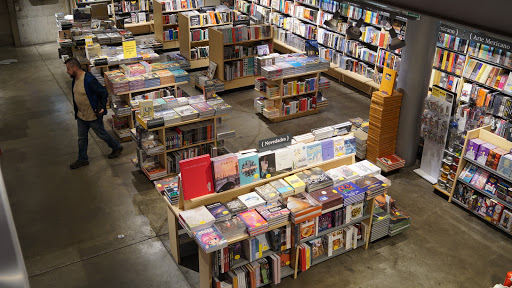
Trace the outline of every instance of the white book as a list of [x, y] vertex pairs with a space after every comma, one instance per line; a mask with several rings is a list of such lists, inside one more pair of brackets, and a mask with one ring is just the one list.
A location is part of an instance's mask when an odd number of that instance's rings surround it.
[[338, 136], [332, 138], [333, 142], [334, 151], [334, 155], [335, 157], [339, 157], [345, 155], [345, 141], [344, 137]]
[[307, 155], [306, 148], [304, 143], [299, 143], [289, 146], [289, 147], [292, 152], [293, 156], [292, 166], [292, 170], [294, 170], [298, 168], [307, 166]]
[[282, 171], [280, 172], [286, 171], [290, 171], [292, 168], [294, 157], [293, 151], [287, 147], [286, 147], [276, 150], [275, 151], [276, 171]]
[[237, 197], [250, 209], [254, 208], [261, 205], [265, 204], [266, 202], [264, 199], [255, 192], [251, 192]]

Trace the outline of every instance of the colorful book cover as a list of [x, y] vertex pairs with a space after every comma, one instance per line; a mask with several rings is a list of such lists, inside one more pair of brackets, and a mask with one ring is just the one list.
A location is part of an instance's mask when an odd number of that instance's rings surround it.
[[354, 181], [354, 183], [364, 191], [367, 192], [367, 191], [374, 192], [381, 190], [386, 189], [388, 185], [379, 180], [375, 177], [371, 176], [367, 176], [361, 178]]
[[330, 139], [325, 139], [321, 141], [322, 149], [322, 160], [325, 161], [330, 160], [334, 158], [334, 149], [333, 140], [329, 138]]
[[243, 212], [238, 215], [241, 220], [245, 223], [248, 229], [255, 229], [259, 228], [264, 225], [267, 225], [267, 223], [263, 217], [254, 209], [252, 209], [247, 211]]
[[334, 190], [338, 191], [338, 193], [342, 194], [343, 198], [346, 199], [360, 194], [364, 194], [365, 192], [353, 182], [349, 182], [344, 184], [343, 184], [334, 188]]
[[490, 175], [488, 178], [486, 183], [483, 189], [487, 192], [495, 196], [499, 178], [493, 175]]
[[284, 178], [284, 179], [289, 185], [293, 187], [295, 191], [297, 191], [301, 192], [305, 191], [306, 184], [298, 177], [295, 174], [290, 176]]
[[195, 157], [179, 161], [180, 168], [182, 188], [184, 200], [188, 200], [215, 192], [213, 185], [211, 160], [209, 155], [203, 155], [201, 156]]
[[306, 145], [303, 143], [298, 143], [290, 146], [288, 147], [292, 150], [293, 156], [292, 169], [294, 170], [303, 167], [307, 166], [307, 156]]
[[194, 232], [194, 237], [196, 241], [203, 250], [208, 253], [221, 249], [227, 246], [227, 241], [217, 229], [213, 226]]
[[299, 224], [299, 232], [300, 238], [301, 240], [315, 235], [316, 227], [316, 225], [315, 220], [308, 220]]
[[161, 180], [155, 181], [154, 180], [155, 187], [160, 194], [164, 195], [164, 192], [172, 193], [177, 191], [178, 193], [176, 194], [179, 194], [178, 185], [178, 177], [174, 177], [170, 178], [166, 178]]
[[272, 185], [268, 184], [264, 184], [266, 185], [260, 186], [255, 188], [255, 192], [256, 192], [267, 202], [275, 200], [278, 198], [279, 198], [280, 194], [277, 189], [275, 189]]
[[240, 180], [238, 164], [238, 158], [235, 154], [232, 153], [217, 157], [212, 158], [212, 164], [215, 186], [215, 192], [218, 193], [226, 191], [240, 186]]
[[312, 257], [313, 259], [318, 257], [326, 253], [326, 251], [324, 245], [324, 241], [320, 238], [319, 238], [309, 241], [310, 245], [312, 248]]
[[499, 225], [506, 230], [509, 231], [511, 230], [512, 222], [512, 212], [508, 210], [504, 210], [506, 211], [503, 211], [501, 219]]
[[260, 177], [262, 179], [270, 178], [277, 175], [276, 171], [276, 166], [275, 155], [274, 151], [268, 151], [260, 153], [259, 154]]
[[306, 144], [307, 156], [307, 161], [308, 165], [314, 165], [319, 163], [322, 162], [322, 146], [320, 142], [318, 141], [313, 141], [315, 142], [308, 143]]
[[335, 226], [333, 226], [333, 221], [332, 212], [328, 212], [323, 214], [318, 217], [318, 232], [321, 232], [331, 228]]
[[337, 136], [332, 138], [333, 142], [334, 154], [335, 157], [339, 157], [345, 155], [345, 140], [344, 138], [340, 136]]
[[464, 176], [463, 181], [470, 183], [471, 180], [475, 174], [477, 170], [477, 166], [476, 166], [472, 164], [467, 164], [471, 166], [467, 169], [467, 170]]
[[346, 155], [356, 153], [356, 140], [354, 136], [352, 135], [348, 135], [344, 137], [345, 141], [344, 146]]
[[364, 204], [362, 200], [361, 202], [357, 202], [353, 204], [347, 206], [346, 209], [345, 219], [345, 223], [348, 223], [363, 216], [363, 210]]
[[273, 186], [278, 192], [282, 194], [286, 194], [287, 192], [294, 191], [293, 187], [289, 185], [288, 184], [287, 182], [282, 179], [281, 179], [270, 182], [269, 184]]
[[226, 217], [231, 214], [230, 213], [226, 207], [221, 203], [219, 202], [218, 202], [211, 204], [206, 206], [206, 207], [211, 214], [217, 219], [220, 218]]
[[328, 187], [325, 189], [321, 189], [316, 191], [310, 192], [310, 194], [318, 203], [322, 204], [323, 210], [328, 209], [343, 204], [343, 198], [341, 194], [339, 194], [335, 189], [334, 191], [332, 187]]
[[224, 221], [218, 222], [217, 221], [214, 225], [217, 229], [222, 235], [234, 235], [238, 233], [242, 233], [246, 230], [246, 225], [242, 222], [238, 216], [236, 216]]
[[316, 187], [318, 186], [323, 187], [332, 185], [332, 180], [321, 168], [317, 167], [312, 167], [314, 168], [304, 170], [300, 172], [295, 174], [298, 178], [299, 178], [305, 183], [307, 187]]
[[480, 169], [475, 175], [472, 180], [470, 184], [472, 184], [478, 188], [482, 190], [489, 176], [489, 172]]
[[249, 154], [238, 155], [238, 163], [240, 179], [240, 185], [245, 185], [250, 184], [259, 180], [260, 178], [258, 159], [258, 155], [255, 153], [247, 153]]
[[298, 213], [303, 210], [314, 207], [319, 206], [314, 199], [310, 198], [308, 194], [304, 192], [291, 196], [287, 198], [287, 207], [291, 212], [295, 214]]

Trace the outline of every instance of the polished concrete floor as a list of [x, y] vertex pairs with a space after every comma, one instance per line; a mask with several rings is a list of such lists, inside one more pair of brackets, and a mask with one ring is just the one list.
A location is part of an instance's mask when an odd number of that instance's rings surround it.
[[[194, 253], [185, 253], [184, 266], [176, 265], [168, 251], [168, 230], [165, 205], [146, 177], [134, 168], [129, 159], [135, 152], [134, 143], [125, 143], [122, 157], [112, 160], [105, 158], [110, 149], [91, 132], [89, 144], [90, 165], [73, 171], [67, 166], [77, 158], [77, 130], [71, 102], [71, 81], [57, 55], [55, 44], [18, 48], [0, 48], [0, 60], [13, 58], [19, 60], [16, 64], [0, 65], [0, 152], [0, 161], [17, 230], [32, 287], [198, 287], [198, 277]], [[413, 224], [410, 230], [395, 237], [383, 239], [371, 244], [368, 250], [359, 249], [330, 260], [299, 275], [298, 280], [285, 279], [281, 287], [357, 287], [490, 287], [503, 281], [506, 272], [512, 269], [512, 239], [433, 192], [431, 186], [408, 168], [389, 176], [393, 182], [390, 194], [412, 218]], [[326, 95], [332, 104], [318, 115], [271, 124], [253, 111], [253, 100], [257, 94], [250, 89], [223, 94], [224, 99], [234, 107], [234, 112], [224, 120], [236, 130], [237, 137], [226, 142], [226, 146], [234, 150], [256, 147], [257, 140], [285, 133], [302, 134], [313, 128], [369, 115], [369, 100], [366, 96], [334, 82]], [[188, 243], [184, 249], [194, 251], [193, 243]], [[186, 87], [188, 92], [196, 94], [192, 87]]]

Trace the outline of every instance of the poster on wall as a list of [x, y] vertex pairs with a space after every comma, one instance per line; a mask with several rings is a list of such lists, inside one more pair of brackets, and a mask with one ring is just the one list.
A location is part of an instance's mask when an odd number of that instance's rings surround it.
[[431, 93], [425, 98], [424, 109], [421, 120], [420, 134], [424, 140], [424, 144], [420, 168], [413, 171], [432, 184], [436, 184], [440, 174], [441, 163], [443, 159], [450, 122], [452, 105], [454, 98], [453, 94], [434, 86]]

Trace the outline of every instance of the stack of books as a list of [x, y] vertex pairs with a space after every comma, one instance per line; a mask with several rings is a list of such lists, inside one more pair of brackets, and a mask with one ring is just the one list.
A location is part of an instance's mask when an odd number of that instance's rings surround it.
[[228, 104], [221, 99], [212, 99], [207, 101], [208, 105], [215, 109], [216, 113], [216, 115], [219, 115], [228, 114], [232, 112], [232, 106]]
[[284, 178], [285, 181], [293, 188], [295, 193], [298, 194], [296, 193], [306, 192], [306, 184], [298, 177], [295, 174]]
[[275, 180], [269, 183], [272, 186], [279, 192], [281, 198], [284, 199], [285, 199], [290, 196], [295, 194], [295, 192], [292, 186], [289, 185], [286, 181], [282, 179], [277, 179], [279, 180]]
[[264, 218], [254, 209], [253, 209], [246, 211], [239, 214], [238, 216], [245, 224], [247, 228], [248, 233], [250, 236], [254, 236], [265, 233], [268, 229], [268, 224]]
[[185, 82], [188, 82], [190, 79], [190, 75], [185, 70], [181, 69], [177, 69], [172, 71], [173, 75], [174, 73], [175, 83]]
[[211, 204], [206, 206], [206, 207], [211, 214], [215, 217], [216, 221], [216, 222], [220, 222], [225, 221], [231, 218], [231, 214], [225, 206], [225, 205], [219, 202], [218, 202]]
[[172, 178], [168, 178], [160, 180], [154, 182], [155, 187], [160, 194], [164, 196], [169, 200], [172, 205], [177, 205], [179, 201], [179, 196], [178, 177], [174, 177]]
[[158, 76], [158, 74], [152, 73], [148, 73], [143, 75], [144, 81], [144, 87], [146, 88], [150, 88], [160, 86], [160, 79]]
[[343, 196], [344, 204], [345, 207], [355, 203], [358, 202], [363, 201], [365, 198], [365, 192], [359, 187], [352, 182], [349, 182], [335, 188], [335, 190]]
[[342, 206], [343, 204], [343, 196], [331, 187], [327, 187], [327, 189], [318, 190], [313, 192], [309, 193], [318, 203], [322, 205], [322, 210], [327, 210], [338, 206]]
[[246, 234], [246, 225], [242, 222], [238, 216], [236, 216], [224, 221], [218, 222], [217, 221], [214, 225], [221, 234], [227, 239], [238, 237], [242, 236]]
[[381, 169], [367, 160], [365, 160], [349, 165], [349, 167], [354, 171], [361, 177], [363, 177], [369, 175], [376, 175], [381, 173]]
[[352, 125], [350, 121], [348, 121], [334, 125], [330, 126], [334, 129], [334, 133], [333, 136], [341, 136], [350, 133]]
[[111, 89], [112, 93], [117, 94], [128, 92], [130, 89], [129, 85], [129, 81], [126, 77], [123, 76], [117, 77], [110, 79], [110, 77], [108, 82], [111, 84]]
[[318, 90], [325, 90], [329, 88], [330, 86], [330, 81], [326, 78], [322, 76], [319, 81]]
[[165, 126], [174, 124], [182, 122], [181, 121], [181, 116], [173, 110], [171, 109], [167, 110], [164, 110], [159, 112], [155, 112], [154, 114], [155, 118], [157, 118], [162, 117], [164, 120], [164, 124]]
[[[151, 72], [149, 71], [147, 71], [148, 65], [146, 62], [143, 62], [134, 64], [129, 65], [125, 65], [125, 64], [120, 65], [120, 70], [127, 76], [135, 76], [140, 75]], [[145, 63], [147, 65], [145, 65], [141, 63]], [[149, 70], [151, 67], [152, 66], [149, 66]]]
[[126, 78], [128, 79], [129, 83], [129, 87], [130, 91], [145, 89], [145, 82], [143, 77], [141, 76], [127, 76]]
[[143, 171], [150, 180], [153, 180], [158, 179], [164, 177], [167, 173], [167, 171], [163, 165], [157, 162], [153, 162], [155, 163], [149, 163], [142, 166]]
[[411, 220], [410, 216], [407, 215], [397, 208], [392, 208], [390, 214], [389, 232], [389, 236], [394, 236], [407, 230], [408, 230], [411, 224]]
[[287, 198], [287, 207], [291, 213], [291, 219], [294, 224], [297, 224], [305, 221], [314, 219], [322, 214], [322, 206], [312, 197], [308, 193], [303, 192], [291, 196]]
[[191, 104], [191, 107], [195, 109], [195, 110], [199, 112], [199, 118], [205, 118], [214, 116], [216, 112], [216, 110], [206, 102], [203, 102], [199, 103]]
[[199, 246], [207, 253], [210, 253], [227, 247], [227, 241], [219, 231], [214, 227], [216, 226], [212, 226], [199, 230], [193, 232], [194, 237]]
[[333, 137], [334, 133], [334, 128], [331, 126], [326, 126], [326, 127], [314, 129], [310, 132], [315, 136], [315, 141], [319, 141], [325, 139]]
[[199, 112], [190, 106], [188, 104], [187, 106], [183, 106], [174, 108], [175, 112], [179, 114], [181, 116], [181, 120], [183, 121], [187, 121], [192, 120], [198, 118]]
[[253, 209], [259, 206], [266, 204], [266, 201], [262, 198], [255, 192], [251, 192], [240, 196], [238, 196], [238, 198], [247, 208], [248, 209]]
[[369, 199], [373, 198], [386, 192], [390, 185], [387, 184], [380, 180], [376, 177], [370, 176], [365, 176], [354, 181], [354, 183], [364, 191], [366, 192], [366, 198]]
[[257, 207], [256, 209], [260, 214], [267, 222], [270, 227], [283, 224], [288, 221], [290, 210], [278, 201], [275, 201], [262, 206]]
[[405, 160], [395, 154], [391, 154], [391, 155], [384, 156], [377, 159], [377, 166], [381, 168], [383, 172], [389, 172], [394, 170], [399, 169], [405, 166]]
[[363, 131], [362, 129], [357, 129], [354, 133], [356, 144], [356, 156], [360, 159], [364, 159], [366, 156], [367, 149], [367, 145], [368, 133]]
[[162, 153], [165, 151], [165, 146], [157, 139], [146, 139], [148, 140], [143, 140], [141, 141], [141, 145], [145, 152], [149, 155], [154, 155]]
[[207, 228], [211, 226], [215, 223], [215, 218], [208, 210], [205, 206], [200, 206], [193, 209], [186, 210], [179, 213], [178, 220], [185, 230], [191, 234], [194, 232]]
[[371, 237], [370, 241], [373, 242], [379, 239], [388, 235], [390, 223], [390, 215], [384, 210], [378, 207], [375, 207], [373, 216], [371, 232]]
[[168, 70], [157, 70], [159, 71], [155, 71], [155, 73], [160, 79], [160, 85], [169, 85], [173, 83], [173, 74]]
[[131, 115], [131, 107], [124, 101], [113, 101], [112, 103], [114, 114], [115, 112], [116, 116], [122, 116]]
[[108, 35], [103, 33], [100, 33], [96, 34], [96, 35], [98, 42], [98, 44], [102, 45], [106, 45], [110, 44], [110, 37], [106, 36]]
[[248, 208], [240, 199], [236, 199], [225, 203], [225, 205], [227, 208], [231, 213], [231, 214], [236, 215], [240, 213], [241, 212], [248, 210]]
[[315, 136], [311, 133], [308, 133], [304, 134], [295, 136], [292, 138], [295, 142], [300, 143], [309, 143], [315, 141]]
[[317, 190], [324, 189], [328, 187], [334, 185], [332, 180], [321, 168], [315, 167], [313, 168], [296, 173], [296, 176], [302, 180], [306, 185], [306, 192], [310, 193]]
[[255, 190], [267, 203], [271, 203], [276, 201], [281, 198], [279, 197], [281, 196], [277, 189], [275, 189], [272, 185], [268, 184], [264, 184], [266, 185], [260, 186], [255, 188]]

